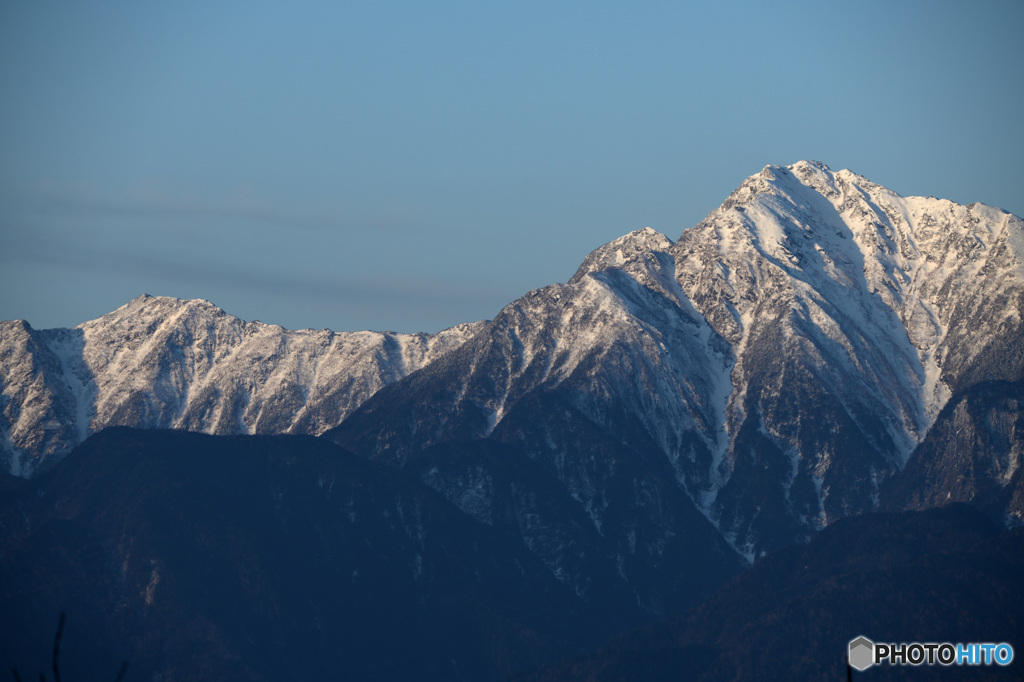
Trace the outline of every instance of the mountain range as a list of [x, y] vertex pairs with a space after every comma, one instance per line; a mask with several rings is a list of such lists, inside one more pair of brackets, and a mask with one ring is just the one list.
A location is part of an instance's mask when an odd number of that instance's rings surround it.
[[[291, 330], [233, 317], [208, 302], [144, 296], [75, 329], [35, 330], [26, 321], [0, 322], [0, 436], [7, 470], [29, 487], [61, 475], [64, 460], [113, 426], [194, 431], [217, 436], [313, 435], [401, 476], [422, 495], [429, 491], [481, 533], [506, 539], [540, 568], [525, 584], [552, 579], [581, 613], [615, 614], [593, 632], [609, 632], [691, 609], [760, 558], [811, 538], [839, 521], [883, 510], [896, 513], [967, 502], [1004, 527], [1024, 520], [1024, 410], [1024, 220], [996, 208], [923, 197], [903, 197], [847, 170], [835, 172], [816, 161], [769, 167], [744, 181], [721, 206], [674, 241], [650, 227], [632, 232], [591, 252], [570, 280], [528, 292], [487, 321], [459, 325], [435, 335]], [[520, 655], [506, 673], [529, 663]]]

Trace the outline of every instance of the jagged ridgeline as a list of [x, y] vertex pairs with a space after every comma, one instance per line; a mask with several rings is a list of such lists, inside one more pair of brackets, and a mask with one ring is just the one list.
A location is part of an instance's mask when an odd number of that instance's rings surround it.
[[955, 500], [974, 501], [995, 516], [1020, 520], [1024, 507], [1019, 464], [1022, 450], [1021, 383], [1024, 370], [1024, 222], [989, 206], [899, 195], [849, 171], [834, 172], [818, 162], [801, 162], [788, 167], [770, 166], [743, 182], [718, 209], [674, 241], [649, 228], [632, 232], [590, 253], [570, 281], [529, 292], [488, 321], [462, 325], [433, 336], [293, 330], [236, 319], [207, 302], [145, 297], [74, 329], [36, 330], [23, 321], [0, 324], [3, 453], [10, 473], [27, 478], [51, 467], [89, 435], [112, 425], [184, 429], [212, 434], [318, 434], [377, 462], [405, 469], [476, 520], [514, 535], [581, 599], [634, 604], [642, 613], [661, 613], [694, 603], [744, 563], [771, 549], [809, 537], [835, 520], [883, 507], [922, 508]]

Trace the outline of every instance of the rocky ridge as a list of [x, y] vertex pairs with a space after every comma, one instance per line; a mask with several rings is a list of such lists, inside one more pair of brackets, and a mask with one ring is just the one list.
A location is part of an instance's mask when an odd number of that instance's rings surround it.
[[28, 476], [58, 459], [90, 434], [114, 425], [150, 428], [175, 428], [221, 435], [282, 433], [319, 434], [336, 425], [379, 388], [402, 377], [461, 344], [481, 323], [459, 325], [434, 335], [375, 332], [290, 331], [276, 325], [242, 321], [205, 300], [187, 300], [143, 295], [110, 313], [72, 329], [36, 330], [24, 321], [0, 322], [0, 364], [6, 369], [0, 382], [0, 443], [12, 474]]
[[[482, 442], [509, 448], [548, 473], [605, 539], [618, 563], [623, 551], [661, 556], [678, 538], [677, 517], [687, 505], [748, 559], [813, 533], [835, 520], [874, 509], [928, 434], [945, 405], [980, 384], [1012, 385], [1024, 376], [1024, 221], [994, 207], [899, 195], [847, 170], [836, 172], [815, 161], [769, 167], [743, 182], [718, 209], [675, 241], [647, 227], [594, 250], [568, 282], [537, 289], [508, 305], [489, 322], [462, 325], [433, 336], [283, 329], [231, 317], [208, 302], [145, 297], [73, 330], [35, 330], [23, 321], [0, 324], [0, 360], [4, 367], [0, 427], [11, 472], [28, 477], [90, 434], [110, 425], [177, 428], [214, 433], [323, 433], [371, 458], [404, 467], [428, 454], [437, 465], [423, 468], [423, 479], [482, 520], [495, 509], [486, 491], [512, 484], [443, 464], [445, 443]], [[1019, 468], [1019, 447], [996, 456], [995, 476], [1007, 486]], [[636, 523], [621, 520], [626, 507], [652, 523], [646, 547], [637, 544]], [[1009, 430], [992, 443], [1018, 441], [1012, 413], [999, 421]], [[913, 469], [946, 477], [957, 459]], [[1020, 519], [1019, 495], [1006, 494], [1008, 515]], [[960, 451], [931, 443], [934, 453]]]

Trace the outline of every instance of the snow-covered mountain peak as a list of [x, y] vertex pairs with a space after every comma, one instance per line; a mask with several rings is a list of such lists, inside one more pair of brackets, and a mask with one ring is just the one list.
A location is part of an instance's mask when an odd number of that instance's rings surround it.
[[667, 252], [673, 243], [669, 238], [651, 227], [647, 227], [631, 232], [601, 246], [589, 254], [569, 281], [574, 284], [586, 275], [615, 268], [629, 270], [630, 266], [654, 253]]
[[[1023, 361], [1007, 339], [1019, 338], [1024, 317], [1024, 232], [1020, 218], [978, 203], [967, 206], [928, 197], [904, 197], [849, 170], [834, 171], [819, 162], [803, 161], [787, 166], [769, 166], [744, 181], [723, 204], [698, 225], [685, 231], [671, 249], [680, 288], [736, 355], [726, 429], [734, 440], [750, 416], [781, 451], [791, 453], [794, 480], [806, 475], [817, 497], [803, 514], [812, 519], [816, 507], [823, 523], [850, 501], [829, 500], [832, 454], [813, 442], [804, 415], [831, 412], [838, 424], [853, 416], [843, 429], [878, 459], [861, 461], [866, 481], [875, 481], [877, 473], [901, 467], [953, 393], [980, 380], [1019, 378]], [[726, 459], [723, 481], [736, 462]], [[875, 495], [869, 482], [860, 494]]]
[[170, 315], [186, 310], [194, 311], [217, 315], [225, 314], [223, 310], [208, 300], [202, 299], [185, 299], [163, 296], [153, 296], [149, 294], [142, 294], [111, 312], [104, 315], [98, 319], [128, 318], [140, 316], [147, 318], [153, 318]]
[[[942, 318], [953, 314], [952, 297], [971, 297], [975, 306], [985, 307], [993, 292], [1003, 292], [1007, 301], [1019, 301], [1022, 284], [1022, 220], [1007, 213], [979, 204], [964, 206], [934, 198], [903, 197], [848, 170], [835, 172], [819, 162], [802, 161], [786, 167], [770, 166], [744, 181], [723, 204], [697, 226], [685, 232], [673, 248], [681, 284], [722, 335], [741, 345], [755, 317], [765, 318], [766, 308], [774, 308], [771, 318], [792, 319], [797, 309], [815, 310], [823, 299], [837, 306], [835, 313], [861, 326], [877, 327], [883, 336], [893, 339], [903, 334], [918, 351], [936, 350], [950, 321]], [[1017, 318], [1017, 304], [992, 310], [996, 319]], [[929, 414], [943, 401], [932, 402]]]
[[918, 268], [947, 275], [954, 269], [968, 267], [968, 261], [981, 262], [996, 256], [1000, 270], [1022, 273], [1023, 256], [1020, 218], [981, 204], [962, 205], [929, 197], [904, 197], [849, 170], [835, 172], [819, 162], [803, 161], [787, 166], [769, 166], [746, 180], [698, 226], [688, 231], [679, 242], [687, 243], [696, 239], [713, 242], [724, 261], [750, 257], [754, 252], [792, 273], [816, 269], [847, 286], [861, 284], [885, 297], [895, 292], [889, 303], [899, 306], [906, 297], [905, 285], [913, 278], [910, 273]]
[[803, 160], [787, 166], [768, 165], [759, 173], [747, 178], [714, 213], [737, 209], [742, 212], [753, 203], [770, 204], [773, 200], [781, 206], [801, 207], [807, 208], [808, 202], [814, 203], [817, 197], [822, 197], [832, 202], [842, 203], [843, 198], [851, 198], [859, 194], [863, 199], [877, 196], [899, 198], [896, 192], [872, 182], [864, 177], [847, 169], [835, 171], [825, 164], [817, 161]]

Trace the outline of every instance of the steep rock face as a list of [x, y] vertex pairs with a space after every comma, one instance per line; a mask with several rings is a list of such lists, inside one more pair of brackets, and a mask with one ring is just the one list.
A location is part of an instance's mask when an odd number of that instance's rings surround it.
[[848, 171], [833, 172], [818, 162], [801, 162], [787, 168], [770, 167], [745, 181], [724, 204], [672, 246], [679, 285], [712, 327], [728, 341], [736, 357], [725, 425], [730, 441], [719, 466], [709, 474], [709, 513], [750, 552], [782, 542], [800, 527], [822, 526], [834, 519], [872, 509], [878, 502], [878, 486], [898, 470], [924, 436], [951, 393], [979, 381], [1021, 377], [1024, 304], [1022, 221], [1015, 216], [978, 204], [965, 206], [930, 198], [905, 198]]
[[[694, 311], [675, 283], [668, 239], [648, 227], [620, 238], [591, 255], [569, 283], [552, 285], [532, 292], [508, 305], [474, 339], [369, 406], [346, 431], [353, 434], [365, 423], [365, 447], [398, 464], [417, 450], [445, 440], [488, 437], [516, 402], [530, 393], [558, 390], [575, 408], [599, 424], [608, 425], [609, 415], [622, 411], [643, 424], [665, 448], [677, 449], [696, 435], [702, 452], [717, 447], [731, 361], [727, 346]], [[400, 421], [378, 430], [375, 425], [384, 412]]]
[[[60, 457], [68, 451], [70, 445], [78, 442], [81, 436], [78, 426], [80, 420], [77, 399], [68, 384], [61, 358], [51, 349], [44, 338], [23, 321], [0, 322], [0, 359], [2, 390], [0, 394], [0, 435], [3, 445], [3, 453], [9, 457], [9, 466], [12, 473], [28, 475], [33, 470], [32, 457], [42, 460]], [[14, 456], [14, 450], [30, 453], [25, 459]], [[81, 335], [69, 330], [66, 335], [73, 338]]]
[[952, 398], [942, 411], [927, 436], [910, 457], [906, 466], [887, 486], [882, 498], [882, 506], [889, 509], [925, 509], [958, 502], [970, 503], [1013, 525], [1021, 525], [1024, 520], [1024, 470], [1020, 467], [1024, 452], [1024, 382], [996, 382], [981, 382]]
[[339, 422], [380, 387], [402, 377], [464, 342], [480, 324], [461, 325], [435, 335], [368, 332], [290, 331], [274, 325], [239, 320], [206, 301], [142, 296], [113, 312], [73, 329], [35, 330], [22, 321], [0, 323], [0, 359], [6, 371], [2, 378], [0, 414], [4, 450], [12, 473], [26, 476], [69, 451], [89, 434], [111, 425], [151, 428], [175, 428], [219, 434], [294, 433], [318, 435]]

